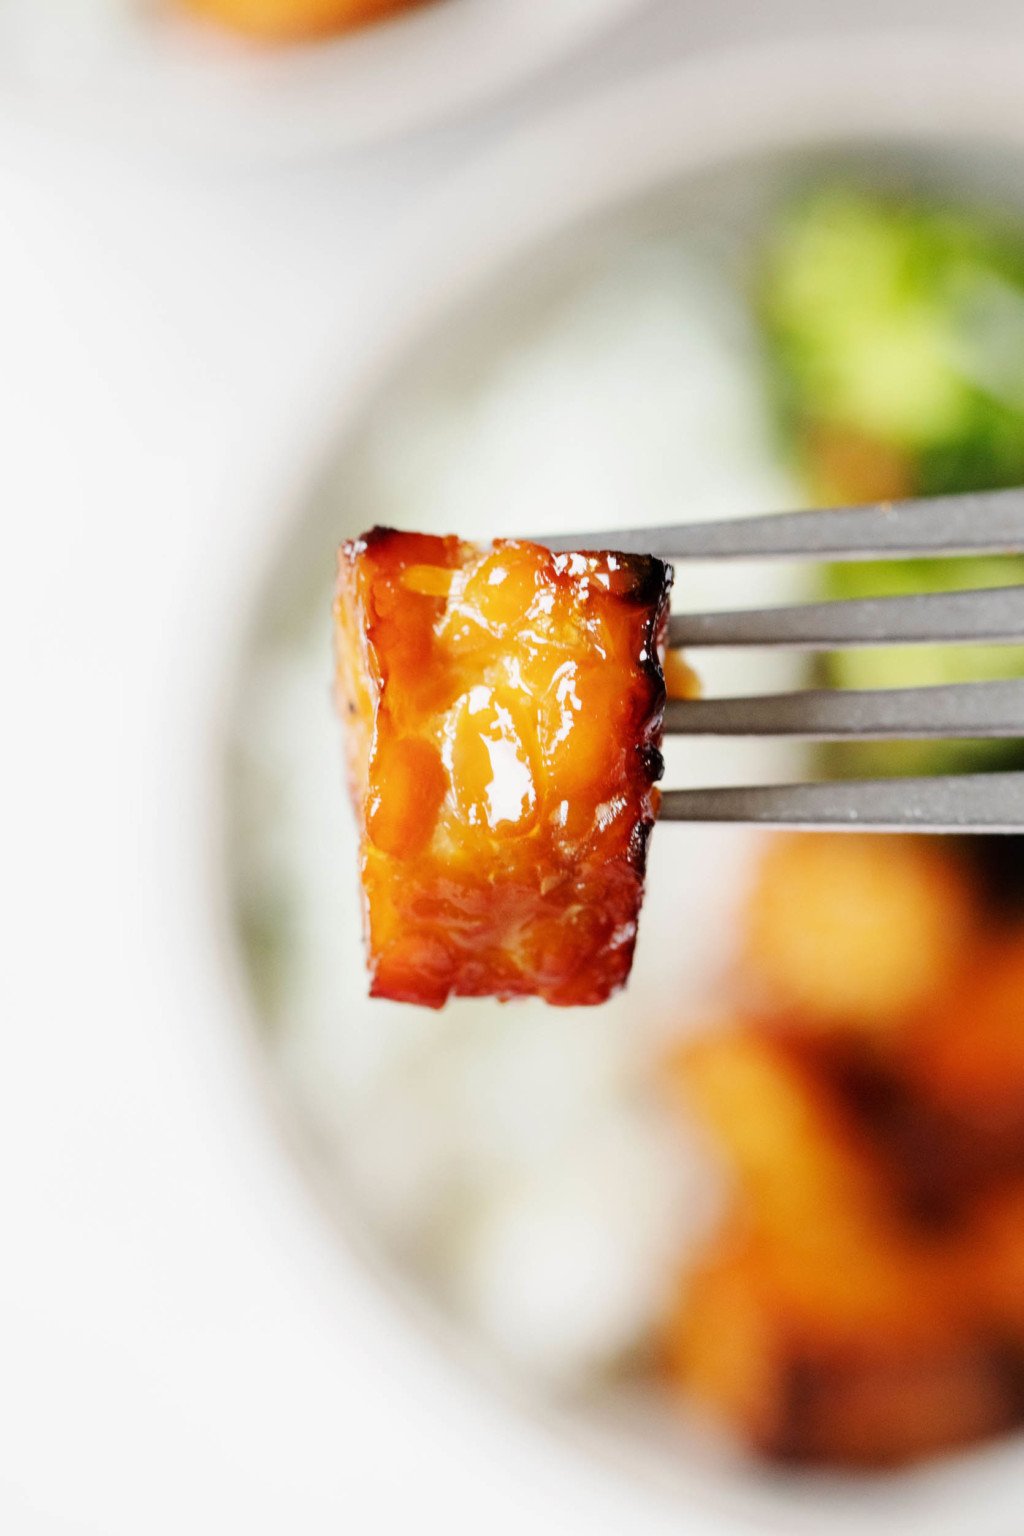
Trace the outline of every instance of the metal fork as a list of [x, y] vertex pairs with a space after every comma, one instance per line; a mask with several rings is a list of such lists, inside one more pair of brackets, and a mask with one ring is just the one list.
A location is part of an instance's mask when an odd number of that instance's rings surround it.
[[[596, 548], [655, 555], [668, 560], [776, 559], [841, 561], [880, 558], [1024, 554], [1024, 487], [1010, 490], [665, 527], [570, 535], [541, 541], [556, 552]], [[1024, 683], [1023, 679], [882, 690], [814, 690], [765, 696], [668, 701], [665, 730], [671, 735], [782, 736], [816, 740], [1024, 738]], [[766, 826], [972, 833], [1024, 832], [1024, 771], [925, 777], [665, 791], [660, 812], [662, 820], [755, 823]], [[673, 647], [762, 646], [820, 650], [929, 643], [1024, 643], [1024, 584], [993, 589], [830, 602], [771, 609], [677, 615], [670, 619], [669, 642]]]

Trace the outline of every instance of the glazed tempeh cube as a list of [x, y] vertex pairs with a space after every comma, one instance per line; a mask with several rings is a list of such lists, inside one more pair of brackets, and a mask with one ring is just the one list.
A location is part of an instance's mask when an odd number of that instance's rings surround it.
[[662, 660], [672, 570], [658, 559], [601, 552], [556, 555], [526, 541], [498, 541], [485, 551], [456, 539], [378, 529], [341, 547], [336, 611], [339, 705], [348, 727], [350, 782], [359, 821], [371, 994], [438, 1008], [451, 996], [538, 996], [555, 1005], [598, 1004], [623, 985], [630, 972], [642, 896], [648, 836], [656, 816], [664, 690]]

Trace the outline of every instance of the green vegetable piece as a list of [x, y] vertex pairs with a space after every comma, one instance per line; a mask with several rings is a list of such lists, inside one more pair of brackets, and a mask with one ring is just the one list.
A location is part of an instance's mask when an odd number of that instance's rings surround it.
[[[924, 201], [875, 196], [849, 188], [828, 188], [802, 201], [783, 219], [766, 249], [758, 299], [781, 429], [788, 452], [804, 473], [810, 501], [826, 504], [1024, 484], [1024, 232], [981, 215], [952, 211]], [[935, 647], [853, 651], [822, 658], [819, 680], [834, 687], [881, 688], [1024, 676], [1024, 647]], [[836, 565], [823, 573], [822, 595], [839, 598], [890, 595], [1000, 585], [1024, 580], [1024, 560], [961, 559]], [[1018, 744], [911, 742], [828, 749], [828, 763], [877, 774], [955, 771], [1024, 762]]]
[[[872, 460], [879, 494], [925, 494], [1024, 482], [1024, 237], [1017, 230], [927, 204], [874, 197], [851, 190], [828, 190], [803, 202], [782, 221], [767, 251], [758, 297], [786, 440], [822, 500], [871, 499]], [[843, 483], [843, 462], [855, 469], [856, 484]]]

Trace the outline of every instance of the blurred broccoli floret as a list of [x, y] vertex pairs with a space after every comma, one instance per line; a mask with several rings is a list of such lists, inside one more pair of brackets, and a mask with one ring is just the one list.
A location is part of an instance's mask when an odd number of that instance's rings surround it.
[[823, 501], [976, 489], [1024, 481], [1024, 235], [930, 205], [877, 198], [835, 189], [807, 200], [781, 224], [769, 248], [761, 292], [762, 315], [774, 360], [784, 425], [812, 486]]
[[[830, 504], [1024, 484], [1024, 231], [918, 200], [906, 201], [840, 188], [821, 191], [790, 211], [769, 242], [758, 295], [780, 420], [788, 449], [805, 474], [810, 500]], [[1024, 652], [1016, 648], [934, 648], [852, 652], [824, 660], [824, 681], [843, 687], [886, 687], [1024, 675]], [[1008, 584], [1024, 578], [1024, 562], [965, 559], [949, 562], [898, 561], [834, 566], [823, 575], [824, 596], [853, 597]], [[1003, 745], [898, 743], [855, 750], [856, 766], [867, 772], [926, 772], [1003, 765], [1016, 751]]]

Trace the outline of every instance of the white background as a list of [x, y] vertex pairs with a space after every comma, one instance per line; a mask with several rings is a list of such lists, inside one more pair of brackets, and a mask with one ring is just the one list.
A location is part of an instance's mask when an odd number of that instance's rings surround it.
[[[451, 1371], [336, 1250], [272, 1137], [232, 1032], [206, 987], [215, 940], [207, 893], [211, 662], [222, 645], [231, 592], [243, 587], [269, 489], [284, 475], [311, 380], [356, 342], [363, 290], [406, 209], [463, 160], [538, 111], [724, 35], [747, 39], [784, 29], [862, 26], [869, 12], [814, 4], [653, 2], [626, 30], [480, 118], [348, 159], [272, 170], [212, 168], [81, 135], [0, 109], [0, 831], [0, 880], [6, 908], [0, 978], [0, 1531], [124, 1533], [399, 1532], [624, 1532], [680, 1529], [682, 1512], [647, 1503], [612, 1471], [594, 1475]], [[960, 3], [877, 6], [876, 17], [965, 21]], [[1017, 0], [988, 7], [993, 26], [1020, 18]], [[706, 1528], [691, 1510], [684, 1529]]]

